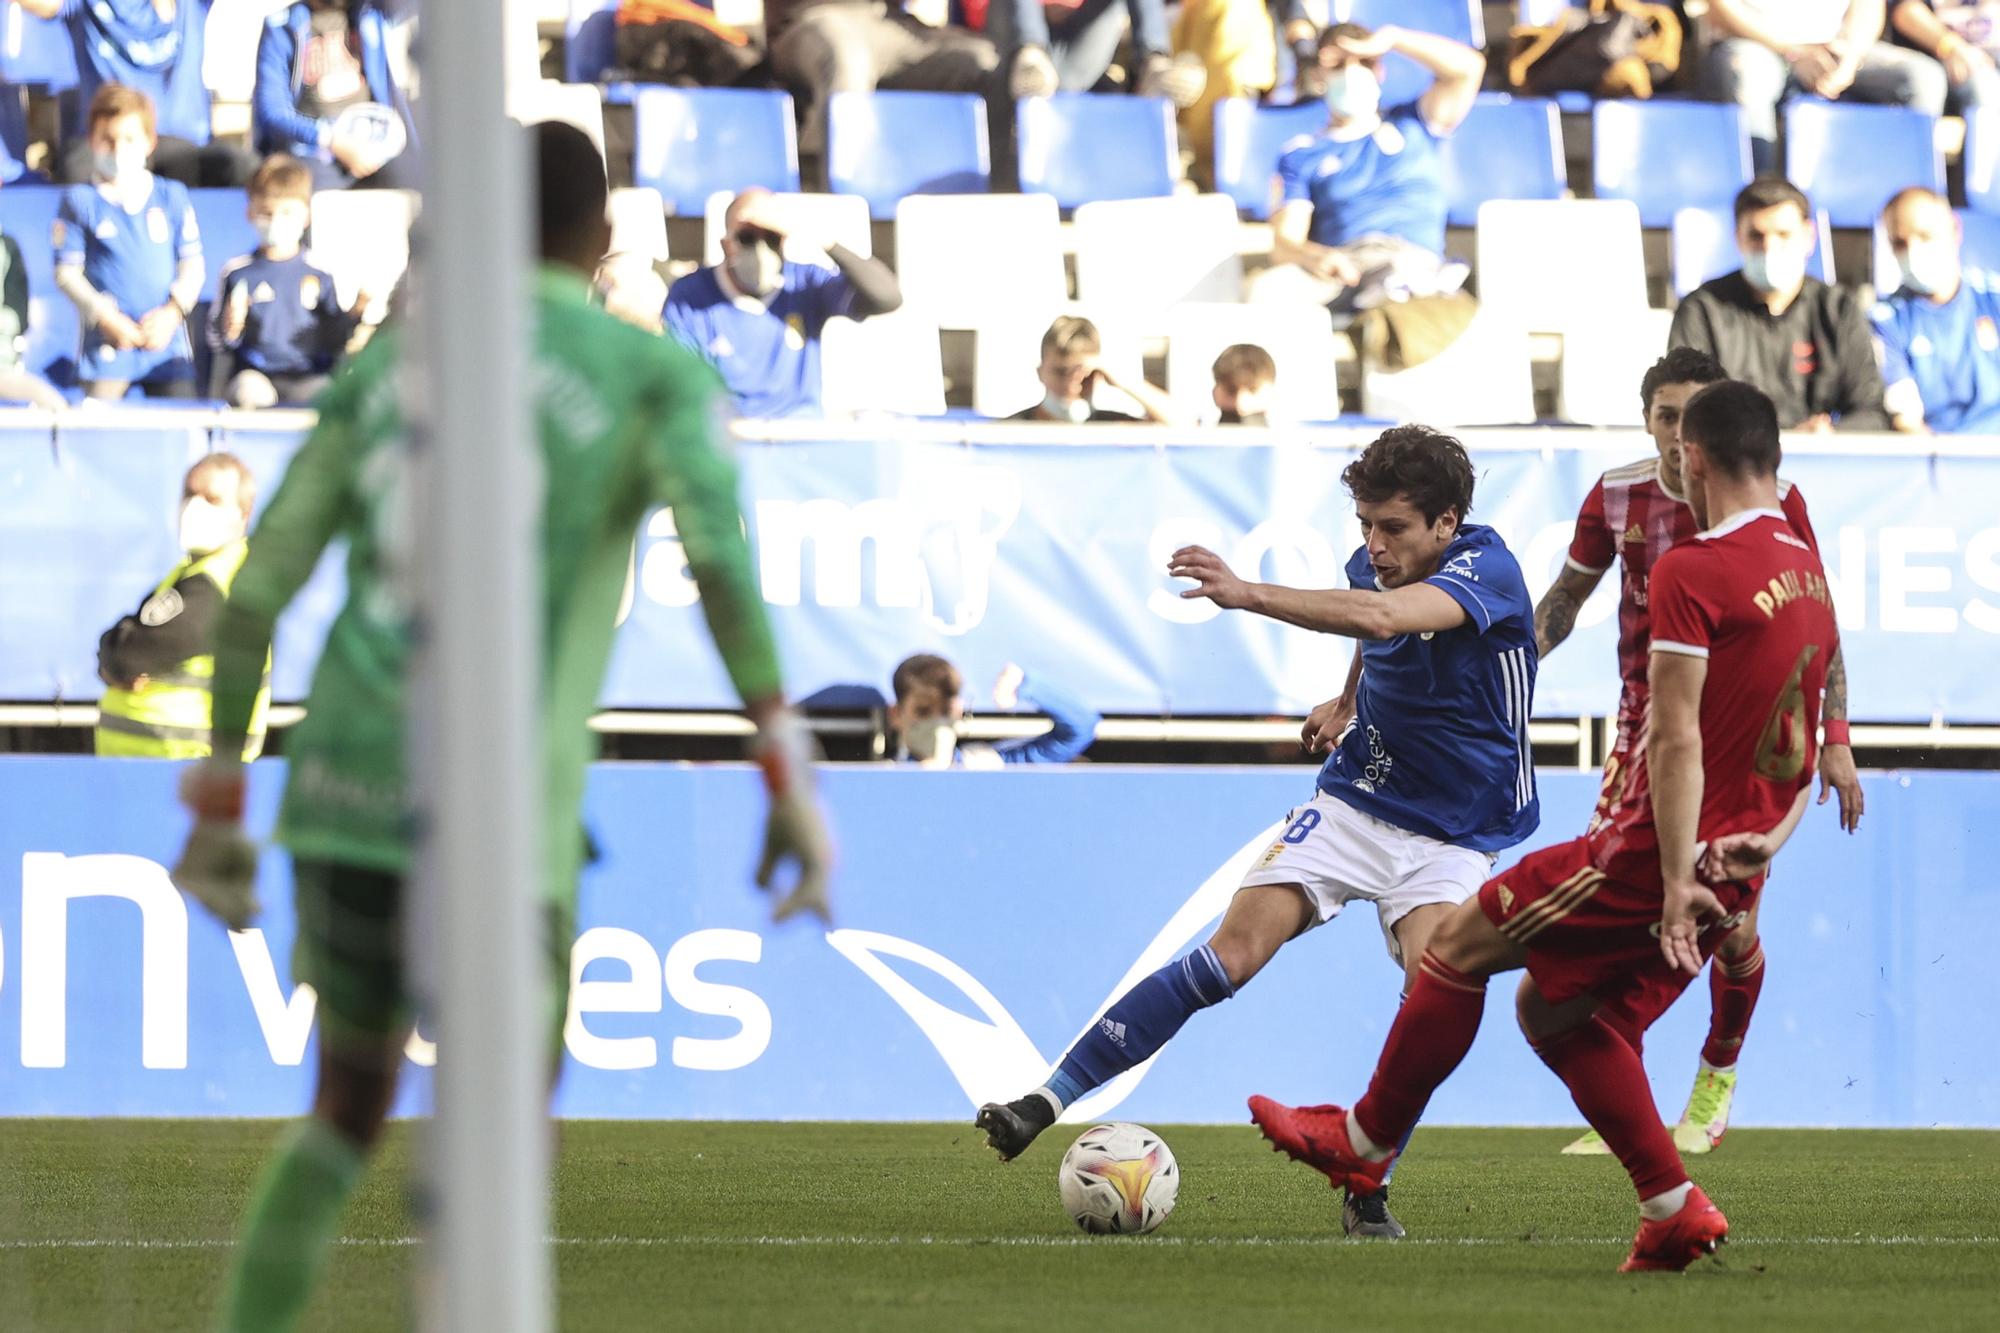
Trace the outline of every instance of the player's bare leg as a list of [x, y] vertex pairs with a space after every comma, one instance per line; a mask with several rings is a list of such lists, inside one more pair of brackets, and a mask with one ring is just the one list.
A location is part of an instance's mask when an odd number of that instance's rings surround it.
[[1719, 1146], [1727, 1131], [1737, 1080], [1737, 1062], [1765, 977], [1765, 960], [1757, 924], [1761, 897], [1749, 907], [1745, 921], [1720, 941], [1710, 964], [1711, 1022], [1693, 1087], [1682, 1115], [1673, 1132], [1676, 1144], [1683, 1154], [1705, 1154]]
[[1076, 1040], [1045, 1085], [1007, 1103], [988, 1103], [979, 1110], [974, 1123], [1004, 1162], [1019, 1156], [1074, 1100], [1156, 1054], [1194, 1012], [1230, 998], [1268, 963], [1280, 948], [1313, 924], [1313, 909], [1304, 889], [1296, 884], [1243, 888], [1232, 899], [1219, 928], [1206, 944], [1142, 980], [1115, 1002], [1092, 1029]]

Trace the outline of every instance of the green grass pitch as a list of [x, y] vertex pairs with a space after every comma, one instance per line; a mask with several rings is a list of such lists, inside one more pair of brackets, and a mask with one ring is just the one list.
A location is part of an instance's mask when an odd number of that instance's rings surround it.
[[[2000, 1133], [1741, 1130], [1693, 1172], [1731, 1217], [1735, 1237], [1720, 1259], [1680, 1276], [1615, 1275], [1635, 1222], [1630, 1190], [1614, 1160], [1559, 1158], [1564, 1130], [1421, 1130], [1394, 1193], [1413, 1240], [1394, 1246], [1341, 1239], [1333, 1195], [1315, 1174], [1272, 1155], [1249, 1127], [1159, 1127], [1183, 1165], [1179, 1208], [1155, 1237], [1091, 1239], [1076, 1231], [1057, 1206], [1054, 1167], [1072, 1132], [1054, 1131], [1022, 1161], [1003, 1167], [957, 1125], [567, 1123], [556, 1177], [555, 1254], [564, 1329], [1320, 1327], [1445, 1330], [1966, 1329], [2000, 1327]], [[0, 1127], [0, 1330], [200, 1330], [207, 1326], [239, 1208], [279, 1126], [274, 1122], [12, 1121]], [[413, 1226], [402, 1181], [414, 1135], [397, 1128], [352, 1211], [308, 1328], [356, 1333], [408, 1328]]]

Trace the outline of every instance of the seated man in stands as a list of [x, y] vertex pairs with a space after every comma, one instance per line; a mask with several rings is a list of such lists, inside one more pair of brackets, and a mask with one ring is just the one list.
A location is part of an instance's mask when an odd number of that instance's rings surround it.
[[862, 319], [896, 310], [903, 300], [895, 274], [887, 265], [832, 242], [822, 247], [837, 267], [833, 270], [783, 259], [784, 240], [798, 229], [781, 200], [760, 187], [739, 193], [724, 214], [723, 263], [696, 271], [672, 284], [662, 313], [665, 331], [717, 367], [742, 416], [761, 418], [818, 415], [821, 411], [820, 347], [826, 322], [836, 316]]
[[1201, 93], [1204, 81], [1202, 66], [1192, 61], [1176, 65], [1171, 53], [1165, 0], [973, 0], [965, 6], [967, 21], [992, 39], [1008, 62], [1010, 91], [1013, 97], [1045, 97], [1057, 92], [1091, 92], [1106, 76], [1129, 29], [1134, 68], [1126, 86], [1141, 96], [1166, 96], [1179, 107], [1189, 106]]
[[76, 304], [82, 328], [78, 376], [90, 398], [120, 400], [135, 383], [150, 397], [193, 397], [194, 368], [185, 318], [201, 295], [206, 267], [187, 187], [149, 172], [146, 164], [154, 146], [153, 106], [145, 93], [112, 82], [98, 88], [87, 114], [94, 167], [90, 182], [65, 187], [50, 233], [57, 287]]
[[1873, 325], [1881, 346], [1886, 406], [1898, 431], [1990, 434], [2000, 431], [2000, 280], [1985, 272], [1963, 268], [1960, 253], [1961, 228], [1947, 201], [1926, 188], [1912, 187], [1897, 194], [1885, 208], [1882, 222], [1902, 275], [1898, 289], [1875, 307]]
[[[1327, 77], [1328, 126], [1316, 136], [1303, 136], [1287, 146], [1277, 166], [1282, 202], [1273, 217], [1272, 266], [1252, 284], [1253, 300], [1310, 300], [1346, 317], [1392, 296], [1448, 294], [1463, 284], [1465, 269], [1443, 260], [1447, 205], [1438, 143], [1455, 131], [1472, 107], [1486, 66], [1483, 54], [1442, 36], [1390, 27], [1371, 30], [1345, 22], [1323, 32], [1318, 52]], [[1430, 69], [1436, 79], [1416, 102], [1388, 108], [1380, 106], [1382, 59], [1395, 51]]]
[[1933, 116], [1943, 113], [1947, 89], [1946, 73], [1931, 56], [1884, 41], [1885, 0], [1708, 0], [1700, 78], [1702, 94], [1712, 100], [1739, 104], [1751, 138], [1754, 171], [1777, 171], [1778, 105], [1789, 96], [1799, 92], [1823, 98], [1906, 106]]
[[1049, 715], [1054, 725], [1042, 734], [987, 744], [962, 745], [957, 732], [964, 718], [964, 678], [953, 662], [932, 654], [917, 654], [898, 665], [891, 680], [895, 698], [887, 716], [898, 762], [915, 762], [923, 766], [990, 768], [1007, 764], [1066, 763], [1079, 758], [1093, 741], [1101, 715], [1040, 678], [1030, 679], [1021, 667], [1010, 663], [1003, 668], [992, 691], [998, 708], [1012, 711], [1021, 701]]
[[1996, 24], [1992, 0], [1890, 0], [1889, 21], [1900, 44], [1929, 54], [1943, 67], [1947, 81], [1946, 110], [1962, 115], [1983, 106], [2000, 105], [2000, 69], [1996, 69], [1996, 55], [2000, 55], [2000, 24]]
[[[203, 71], [205, 28], [213, 0], [17, 0], [21, 8], [41, 18], [60, 20], [67, 28], [75, 51], [77, 116], [84, 116], [101, 87], [118, 83], [147, 94], [155, 108], [158, 138], [151, 162], [153, 171], [188, 186], [235, 187], [244, 184], [255, 164], [246, 152], [212, 137], [212, 106]], [[71, 141], [61, 160], [60, 177], [65, 184], [91, 181], [94, 167], [87, 124], [76, 119], [67, 128]]]
[[1254, 344], [1236, 344], [1225, 349], [1212, 365], [1213, 400], [1220, 413], [1219, 424], [1270, 425], [1269, 411], [1275, 396], [1276, 365], [1269, 352]]
[[[1067, 424], [1169, 422], [1170, 414], [1165, 393], [1142, 381], [1117, 378], [1101, 363], [1102, 343], [1098, 328], [1085, 317], [1066, 315], [1057, 317], [1042, 338], [1037, 374], [1046, 394], [1041, 402], [1012, 415], [1011, 420]], [[1143, 418], [1096, 405], [1094, 398], [1100, 386], [1115, 389], [1129, 396], [1146, 414]]]
[[1781, 177], [1761, 177], [1737, 194], [1733, 211], [1743, 268], [1703, 284], [1679, 305], [1670, 328], [1669, 347], [1692, 346], [1715, 357], [1731, 378], [1750, 382], [1774, 400], [1783, 427], [1790, 430], [1887, 430], [1890, 424], [1865, 306], [1853, 293], [1809, 277], [1805, 268], [1815, 243], [1810, 204], [1804, 193]]
[[255, 144], [262, 154], [285, 153], [308, 164], [316, 188], [329, 189], [361, 184], [390, 188], [415, 186], [405, 151], [415, 128], [392, 33], [395, 25], [385, 9], [386, 0], [299, 0], [267, 16], [259, 43], [252, 106]]

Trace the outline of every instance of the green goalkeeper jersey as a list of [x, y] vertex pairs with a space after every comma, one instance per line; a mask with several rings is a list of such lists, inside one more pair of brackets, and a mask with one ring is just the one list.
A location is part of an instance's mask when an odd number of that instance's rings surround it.
[[[590, 304], [583, 278], [546, 266], [537, 277], [531, 394], [545, 483], [540, 533], [542, 736], [548, 890], [564, 894], [574, 883], [583, 845], [580, 811], [586, 768], [596, 749], [587, 724], [601, 687], [638, 523], [652, 505], [670, 505], [717, 644], [737, 690], [746, 700], [777, 693], [781, 682], [741, 523], [734, 466], [717, 435], [719, 384], [709, 367], [671, 342], [622, 323]], [[272, 625], [335, 537], [347, 540], [347, 601], [329, 631], [310, 689], [307, 717], [285, 737], [290, 773], [277, 835], [294, 853], [394, 872], [407, 870], [411, 842], [405, 773], [411, 514], [398, 389], [399, 336], [390, 329], [362, 351], [321, 400], [319, 423], [300, 449], [255, 530], [219, 635], [215, 701], [217, 734], [234, 734], [248, 722]], [[455, 595], [481, 598], [486, 590], [466, 587]]]

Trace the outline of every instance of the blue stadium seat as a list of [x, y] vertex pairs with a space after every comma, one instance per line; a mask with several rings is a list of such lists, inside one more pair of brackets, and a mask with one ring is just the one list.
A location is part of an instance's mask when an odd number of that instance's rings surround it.
[[1441, 153], [1450, 225], [1464, 227], [1474, 226], [1479, 205], [1490, 199], [1562, 199], [1567, 186], [1558, 112], [1554, 101], [1483, 92], [1458, 130], [1443, 142]]
[[73, 44], [65, 26], [57, 20], [45, 20], [30, 15], [11, 0], [0, 0], [0, 84], [41, 86], [54, 92], [74, 88], [77, 82]]
[[1126, 95], [1058, 94], [1052, 97], [1023, 99], [1017, 105], [1017, 142], [1021, 192], [1050, 194], [1064, 210], [1093, 201], [1164, 196], [1174, 192], [1178, 154], [1173, 105], [1167, 99]]
[[30, 324], [24, 365], [62, 387], [75, 384], [79, 326], [74, 305], [55, 288], [50, 231], [62, 195], [60, 186], [16, 186], [0, 190], [0, 232], [13, 236], [21, 249], [30, 289]]
[[2000, 108], [1985, 108], [1968, 112], [1965, 118], [1966, 136], [1962, 160], [1966, 198], [1971, 208], [1983, 214], [2000, 215]]
[[1943, 194], [1945, 187], [1943, 163], [1935, 142], [1936, 118], [1902, 107], [1827, 102], [1814, 98], [1791, 100], [1784, 109], [1786, 173], [1839, 228], [1870, 228], [1887, 199], [1906, 186], [1921, 185]]
[[570, 0], [565, 27], [565, 83], [595, 83], [614, 60], [615, 16], [619, 0]]
[[[1676, 299], [1682, 298], [1706, 281], [1740, 269], [1742, 260], [1736, 246], [1733, 207], [1727, 205], [1682, 209], [1675, 213], [1671, 221], [1670, 254], [1671, 283]], [[1817, 243], [1806, 265], [1809, 275], [1824, 281], [1833, 282], [1830, 266], [1832, 235], [1828, 213], [1823, 208], [1814, 215]]]
[[1597, 102], [1593, 110], [1593, 181], [1595, 197], [1629, 199], [1639, 207], [1642, 227], [1669, 228], [1678, 209], [1727, 206], [1752, 176], [1749, 137], [1739, 108], [1732, 104], [1685, 101], [1652, 101], [1620, 99]]
[[[1372, 29], [1390, 25], [1443, 35], [1483, 51], [1486, 42], [1481, 0], [1334, 0], [1330, 12], [1334, 22], [1354, 22]], [[1430, 72], [1401, 54], [1391, 54], [1384, 62], [1382, 106], [1387, 109], [1414, 100], [1434, 82]]]
[[214, 299], [219, 289], [219, 275], [224, 266], [258, 248], [260, 239], [247, 217], [247, 194], [241, 189], [202, 188], [189, 191], [203, 245], [206, 273], [201, 299], [206, 302]]
[[949, 93], [880, 91], [833, 93], [828, 103], [828, 174], [832, 192], [864, 196], [875, 219], [893, 219], [897, 200], [908, 194], [984, 193], [989, 187], [991, 168], [986, 105], [978, 95]]
[[799, 173], [793, 103], [787, 93], [761, 90], [647, 87], [635, 96], [635, 147], [634, 184], [658, 190], [671, 216], [702, 217], [710, 194], [760, 185], [778, 191], [798, 191]]
[[1261, 221], [1272, 213], [1276, 189], [1274, 173], [1283, 147], [1295, 137], [1314, 135], [1326, 125], [1328, 117], [1324, 104], [1315, 101], [1280, 107], [1264, 107], [1247, 98], [1218, 99], [1214, 107], [1214, 169], [1216, 190], [1231, 197], [1246, 216]]

